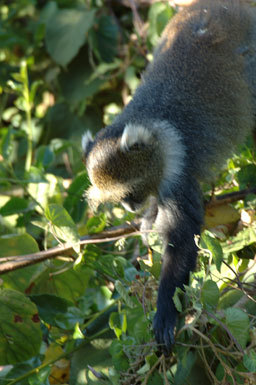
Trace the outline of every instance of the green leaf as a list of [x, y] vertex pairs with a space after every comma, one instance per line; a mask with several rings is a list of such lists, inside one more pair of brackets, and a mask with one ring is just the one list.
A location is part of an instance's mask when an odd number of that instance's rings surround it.
[[[62, 182], [61, 178], [59, 178], [52, 174], [45, 174], [46, 180], [41, 183], [30, 183], [28, 187], [29, 194], [33, 197], [36, 202], [38, 202], [39, 206], [37, 206], [37, 211], [43, 214], [43, 210], [47, 205], [49, 199], [54, 193], [54, 198], [60, 198], [60, 191], [61, 187], [59, 182]], [[46, 217], [40, 216], [35, 222], [41, 223], [40, 227], [48, 231], [47, 222]]]
[[30, 107], [26, 99], [22, 96], [18, 97], [15, 101], [15, 103], [14, 103], [17, 108], [21, 111], [28, 111]]
[[182, 294], [183, 292], [181, 288], [176, 288], [173, 298], [174, 303], [176, 308], [179, 312], [182, 312], [182, 304], [179, 297], [179, 294]]
[[[92, 97], [96, 92], [98, 92], [102, 85], [106, 83], [106, 79], [101, 76], [94, 76], [94, 72], [92, 67], [88, 59], [88, 51], [87, 47], [83, 47], [75, 58], [68, 67], [67, 71], [61, 73], [59, 77], [60, 84], [63, 95], [69, 103], [76, 103], [87, 99]], [[95, 71], [97, 71], [99, 66], [97, 66]]]
[[256, 242], [256, 229], [252, 227], [249, 227], [239, 232], [236, 236], [232, 237], [230, 237], [226, 243], [222, 245], [223, 252], [226, 253], [231, 253], [242, 249], [246, 246], [250, 245]]
[[250, 187], [254, 187], [256, 184], [256, 165], [252, 164], [250, 164], [243, 167], [241, 169], [237, 175], [238, 181], [241, 189], [249, 188]]
[[152, 338], [152, 336], [150, 332], [150, 328], [149, 323], [146, 318], [144, 314], [137, 320], [137, 321], [134, 326], [133, 333], [135, 334], [132, 334], [135, 338], [138, 343], [142, 343], [148, 341]]
[[205, 308], [206, 307], [215, 307], [219, 304], [218, 303], [220, 295], [218, 287], [216, 283], [217, 282], [215, 282], [211, 280], [206, 280], [208, 281], [204, 282], [201, 293], [201, 300]]
[[159, 40], [159, 38], [164, 28], [170, 19], [174, 14], [174, 10], [169, 5], [162, 2], [155, 2], [150, 8], [148, 17], [149, 25], [148, 36], [150, 41], [153, 46], [155, 46]]
[[162, 264], [160, 263], [162, 262], [154, 262], [152, 266], [150, 266], [147, 264], [142, 260], [140, 261], [139, 262], [140, 266], [143, 271], [147, 271], [151, 273], [156, 279], [159, 279], [161, 271]]
[[52, 151], [49, 146], [41, 146], [37, 149], [36, 154], [36, 166], [39, 167], [46, 168], [52, 163], [54, 159], [54, 155]]
[[22, 85], [11, 80], [9, 80], [8, 79], [7, 84], [13, 91], [17, 92], [17, 94], [22, 93], [23, 89]]
[[47, 181], [45, 177], [45, 173], [41, 170], [36, 167], [32, 166], [31, 166], [29, 171], [27, 172], [26, 173], [26, 181], [29, 183], [47, 183]]
[[[92, 341], [94, 343], [86, 344], [85, 346], [81, 346], [78, 351], [74, 352], [71, 357], [70, 377], [68, 383], [71, 385], [104, 385], [115, 385], [110, 381], [104, 381], [104, 375], [108, 374], [109, 370], [113, 365], [109, 351], [108, 347], [111, 343], [110, 339], [100, 339]], [[100, 373], [101, 379], [91, 379], [91, 375], [88, 375], [89, 370], [88, 366], [93, 368], [96, 372]], [[88, 382], [86, 377], [88, 376]]]
[[40, 15], [40, 23], [45, 24], [49, 21], [58, 10], [58, 6], [57, 6], [56, 2], [51, 0], [46, 3], [44, 8], [41, 10]]
[[13, 290], [4, 289], [0, 291], [0, 360], [1, 365], [15, 364], [16, 363], [25, 361], [39, 353], [42, 340], [42, 336], [40, 326], [40, 321], [37, 312], [36, 306], [23, 294]]
[[90, 267], [94, 270], [114, 278], [117, 278], [115, 269], [113, 267], [114, 259], [115, 257], [111, 255], [102, 255], [104, 256], [99, 255], [99, 250], [92, 250], [93, 247], [91, 247], [88, 245], [89, 247], [86, 247], [84, 254], [85, 265]]
[[63, 314], [67, 312], [69, 307], [73, 306], [72, 302], [64, 298], [53, 295], [47, 294], [43, 294], [41, 295], [34, 295], [30, 296], [30, 298], [37, 306], [40, 318], [47, 323], [54, 326], [57, 326], [55, 320], [55, 316], [58, 314], [63, 313]]
[[115, 287], [118, 292], [125, 302], [130, 308], [132, 308], [134, 307], [134, 303], [128, 293], [126, 289], [123, 285], [118, 279], [115, 283]]
[[223, 258], [223, 253], [222, 248], [219, 241], [216, 239], [210, 231], [205, 230], [201, 237], [200, 242], [202, 248], [207, 249], [209, 250], [211, 254], [216, 265], [217, 270], [220, 272], [222, 262]]
[[75, 251], [80, 252], [79, 237], [76, 226], [73, 221], [71, 217], [68, 213], [62, 206], [55, 204], [51, 204], [46, 207], [45, 214], [46, 218], [49, 220], [51, 225], [49, 229], [53, 235], [58, 237], [66, 242], [71, 244]]
[[[112, 71], [115, 69], [120, 69], [122, 62], [120, 59], [114, 58], [116, 59], [112, 62], [108, 63], [104, 62], [98, 65], [95, 69], [89, 80], [91, 81], [100, 77], [102, 77], [107, 74], [107, 73]], [[132, 67], [127, 67], [130, 68]]]
[[249, 335], [249, 320], [248, 316], [245, 312], [240, 309], [236, 308], [228, 308], [225, 312], [226, 316], [226, 320], [225, 322], [230, 331], [243, 348], [245, 348]]
[[13, 142], [13, 131], [12, 129], [8, 129], [6, 133], [3, 136], [1, 145], [1, 149], [2, 155], [4, 159], [5, 160], [9, 162], [10, 161], [10, 157], [13, 150], [14, 143]]
[[12, 76], [13, 79], [20, 83], [24, 83], [25, 79], [22, 73], [13, 73]]
[[114, 330], [115, 333], [118, 339], [120, 339], [121, 335], [126, 332], [127, 327], [127, 323], [126, 314], [123, 312], [120, 313], [114, 312], [112, 313], [111, 314], [109, 320], [109, 325], [112, 330]]
[[12, 197], [14, 198], [10, 198], [8, 202], [3, 206], [1, 207], [0, 211], [0, 215], [5, 216], [13, 215], [14, 214], [23, 213], [27, 211], [28, 205], [28, 201], [25, 199], [17, 197]]
[[32, 294], [39, 294], [44, 293], [53, 294], [71, 301], [74, 303], [77, 301], [77, 298], [83, 295], [86, 288], [88, 290], [88, 282], [94, 275], [93, 271], [89, 269], [81, 269], [81, 271], [77, 271], [72, 268], [72, 263], [65, 266], [67, 270], [66, 270], [60, 274], [60, 269], [63, 268], [63, 262], [54, 261], [49, 268], [44, 271], [34, 282]]
[[75, 57], [79, 50], [86, 40], [86, 35], [88, 31], [92, 26], [94, 21], [95, 10], [76, 9], [63, 9], [55, 12], [53, 15], [48, 21], [46, 25], [46, 46], [49, 53], [58, 64], [65, 66]]
[[116, 274], [115, 275], [120, 278], [124, 278], [124, 269], [127, 265], [122, 257], [117, 257], [113, 259], [113, 269]]
[[86, 207], [86, 204], [85, 199], [83, 199], [84, 194], [87, 189], [89, 185], [89, 180], [86, 172], [82, 172], [76, 176], [69, 187], [67, 191], [68, 194], [63, 204], [64, 207], [70, 214], [75, 221], [78, 222], [83, 214]]
[[91, 31], [90, 36], [90, 41], [93, 50], [96, 55], [101, 61], [106, 62], [112, 62], [115, 56], [117, 51], [118, 33], [118, 27], [112, 16], [102, 15], [97, 21], [97, 29]]
[[65, 330], [70, 330], [74, 329], [76, 324], [82, 324], [84, 320], [84, 316], [80, 309], [74, 306], [68, 308], [67, 312], [58, 314], [55, 316], [55, 320], [56, 326]]
[[19, 235], [14, 234], [6, 235], [0, 237], [0, 257], [14, 256], [18, 255], [22, 255], [39, 252], [39, 249], [37, 243], [32, 236], [26, 233]]
[[255, 373], [256, 371], [256, 352], [252, 350], [248, 353], [250, 354], [245, 354], [243, 357], [243, 363], [247, 369], [251, 372]]
[[161, 253], [159, 253], [159, 251], [161, 252], [161, 244], [160, 246], [159, 243], [156, 245], [151, 246], [151, 247], [154, 252], [153, 253], [153, 263], [152, 265], [151, 261], [143, 260], [139, 261], [141, 270], [149, 272], [158, 280], [160, 277], [162, 265], [161, 258]]
[[183, 356], [182, 360], [179, 361], [177, 367], [177, 371], [175, 375], [175, 385], [184, 385], [187, 381], [190, 374], [192, 368], [195, 363], [196, 359], [196, 355], [192, 352], [189, 352]]
[[33, 82], [31, 86], [29, 98], [31, 103], [34, 103], [34, 98], [35, 100], [36, 93], [39, 87], [39, 86], [43, 84], [43, 81], [41, 80], [37, 80]]
[[[13, 234], [2, 236], [0, 238], [0, 257], [4, 257], [22, 255], [34, 253], [38, 252], [39, 250], [37, 243], [30, 235], [25, 233], [20, 235]], [[34, 279], [35, 275], [37, 276], [43, 268], [43, 266], [38, 264], [33, 266], [29, 266], [20, 270], [11, 271], [7, 274], [3, 276], [3, 287], [5, 288], [16, 289], [24, 292], [29, 289]]]
[[124, 79], [126, 84], [127, 84], [132, 92], [133, 93], [134, 93], [140, 82], [139, 79], [136, 74], [136, 68], [133, 66], [129, 66], [126, 70]]
[[215, 373], [218, 380], [221, 381], [222, 381], [225, 375], [225, 371], [223, 366], [222, 364], [218, 364], [216, 371], [216, 373]]
[[3, 288], [9, 289], [13, 289], [17, 290], [21, 292], [30, 293], [31, 291], [34, 287], [36, 278], [42, 274], [42, 272], [45, 268], [43, 264], [35, 264], [35, 265], [24, 267], [24, 268], [11, 271], [3, 276]]
[[114, 340], [112, 344], [111, 345], [109, 350], [112, 357], [112, 361], [114, 365], [114, 366], [118, 371], [118, 372], [122, 371], [126, 371], [129, 367], [129, 362], [126, 355], [124, 353], [124, 349], [127, 345], [131, 345], [133, 341], [128, 340], [126, 341], [122, 341]]
[[28, 380], [28, 384], [31, 385], [45, 384], [49, 383], [48, 380], [50, 374], [52, 369], [52, 368], [50, 365], [43, 368], [29, 376]]
[[141, 342], [149, 341], [152, 337], [150, 328], [149, 321], [147, 320], [142, 307], [140, 303], [136, 306], [131, 309], [127, 310], [127, 328], [129, 335], [134, 337], [138, 343], [143, 343]]
[[104, 230], [104, 229], [106, 225], [106, 215], [103, 213], [102, 213], [98, 215], [90, 218], [87, 220], [86, 227], [88, 234], [91, 234], [98, 233]]
[[148, 381], [147, 380], [147, 385], [156, 385], [163, 384], [164, 382], [163, 375], [162, 375], [158, 372], [154, 371], [151, 375]]
[[[56, 103], [51, 107], [47, 111], [45, 119], [46, 124], [48, 133], [47, 140], [54, 138], [68, 138], [74, 132], [79, 132], [84, 133], [84, 127], [83, 123], [75, 114], [70, 111], [70, 107], [68, 104], [61, 102], [63, 103]], [[54, 139], [51, 143], [51, 148], [56, 155], [57, 155], [71, 147], [71, 143], [60, 139]]]
[[243, 296], [243, 292], [239, 290], [233, 289], [235, 290], [230, 290], [221, 295], [221, 297], [218, 306], [221, 309], [226, 309], [226, 308], [234, 306], [241, 298]]

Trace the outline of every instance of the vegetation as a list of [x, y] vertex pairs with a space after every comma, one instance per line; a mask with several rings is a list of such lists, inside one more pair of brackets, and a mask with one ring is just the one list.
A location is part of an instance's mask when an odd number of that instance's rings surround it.
[[[160, 268], [161, 244], [155, 232], [149, 234], [152, 253], [141, 242], [134, 218], [120, 207], [106, 205], [93, 214], [83, 195], [89, 184], [81, 157], [80, 142], [83, 132], [88, 128], [94, 133], [113, 118], [129, 100], [139, 82], [141, 73], [152, 56], [152, 51], [166, 23], [175, 12], [167, 2], [141, 1], [138, 9], [133, 1], [71, 0], [2, 0], [0, 6], [0, 220], [0, 385], [94, 384], [132, 385], [187, 384], [256, 384], [256, 269], [255, 260], [256, 222], [255, 215], [256, 157], [251, 138], [228, 163], [215, 184], [215, 198], [206, 205], [206, 229], [201, 237], [197, 271], [191, 275], [191, 286], [175, 293], [175, 304], [180, 313], [177, 327], [176, 344], [170, 357], [161, 356], [154, 339], [151, 327], [156, 305], [156, 297]], [[204, 186], [205, 198], [209, 200], [213, 186]]]

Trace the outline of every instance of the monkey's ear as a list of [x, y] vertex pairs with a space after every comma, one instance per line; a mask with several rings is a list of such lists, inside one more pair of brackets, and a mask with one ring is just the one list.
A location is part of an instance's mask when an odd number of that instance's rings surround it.
[[121, 150], [126, 151], [130, 149], [133, 145], [138, 144], [143, 144], [145, 145], [151, 143], [153, 138], [152, 132], [149, 131], [148, 128], [140, 124], [130, 123], [128, 123], [125, 127], [122, 135], [120, 144]]
[[81, 145], [82, 145], [83, 156], [86, 156], [90, 148], [93, 143], [93, 140], [92, 135], [90, 131], [86, 131], [82, 137]]

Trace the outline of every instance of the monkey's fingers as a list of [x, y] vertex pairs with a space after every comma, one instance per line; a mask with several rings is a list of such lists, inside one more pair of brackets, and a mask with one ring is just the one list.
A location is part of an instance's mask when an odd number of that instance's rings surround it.
[[172, 349], [172, 347], [175, 341], [174, 336], [174, 331], [175, 323], [173, 320], [167, 319], [169, 317], [162, 317], [157, 313], [154, 319], [153, 328], [155, 336], [157, 343], [161, 346], [160, 349], [164, 354], [166, 356], [167, 356], [171, 353]]

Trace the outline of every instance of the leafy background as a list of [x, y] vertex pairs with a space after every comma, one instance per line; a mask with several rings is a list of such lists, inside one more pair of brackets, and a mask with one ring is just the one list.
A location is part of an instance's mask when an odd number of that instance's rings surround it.
[[[251, 138], [227, 164], [215, 184], [215, 197], [206, 206], [205, 230], [201, 239], [197, 270], [191, 277], [192, 284], [183, 292], [176, 290], [175, 303], [180, 313], [177, 328], [176, 344], [170, 357], [163, 357], [156, 348], [151, 328], [155, 308], [160, 266], [161, 244], [155, 232], [150, 233], [150, 243], [153, 253], [145, 248], [138, 237], [125, 235], [123, 224], [135, 219], [120, 207], [104, 206], [95, 215], [88, 207], [83, 194], [89, 184], [81, 157], [80, 143], [82, 134], [88, 129], [94, 133], [112, 120], [132, 96], [145, 66], [152, 58], [152, 51], [164, 27], [176, 11], [168, 2], [140, 1], [116, 1], [88, 0], [82, 1], [2, 0], [0, 7], [0, 238], [0, 384], [71, 384], [216, 384], [256, 384], [256, 287], [255, 246], [256, 236], [255, 203], [256, 170], [255, 149]], [[206, 200], [212, 195], [212, 186], [203, 186]], [[114, 227], [108, 235], [115, 240], [107, 243], [105, 229]], [[39, 264], [38, 251], [48, 250]], [[217, 200], [224, 193], [233, 193], [225, 200]], [[241, 196], [236, 193], [243, 189]]]

